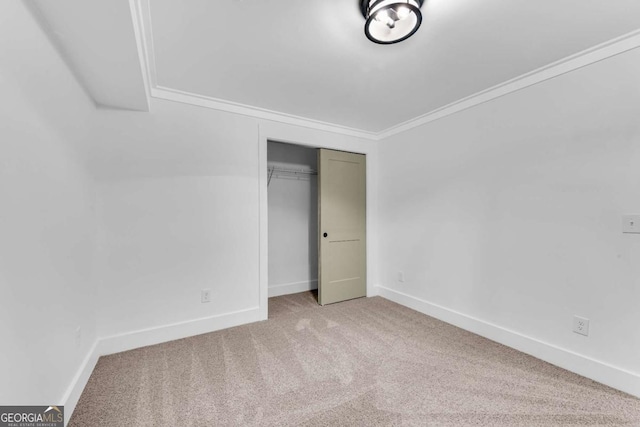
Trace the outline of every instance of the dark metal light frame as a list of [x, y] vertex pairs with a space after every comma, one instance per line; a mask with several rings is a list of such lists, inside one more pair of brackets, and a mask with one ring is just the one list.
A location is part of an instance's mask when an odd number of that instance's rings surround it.
[[[400, 42], [412, 36], [420, 28], [422, 21], [422, 15], [420, 9], [426, 0], [398, 0], [394, 1], [384, 0], [360, 0], [360, 8], [363, 15], [366, 20], [364, 31], [368, 39], [375, 43], [382, 44], [392, 44]], [[387, 41], [378, 39], [370, 33], [370, 27], [375, 19], [377, 14], [383, 11], [393, 10], [395, 12], [399, 6], [408, 8], [416, 17], [416, 23], [409, 33], [398, 39]], [[388, 3], [381, 7], [380, 6], [382, 3]]]

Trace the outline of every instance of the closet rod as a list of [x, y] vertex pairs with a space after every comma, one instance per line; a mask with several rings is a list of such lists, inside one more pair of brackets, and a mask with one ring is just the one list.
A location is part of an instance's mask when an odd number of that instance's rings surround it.
[[297, 169], [287, 168], [276, 166], [268, 167], [268, 186], [274, 174], [278, 177], [288, 178], [290, 179], [295, 178], [300, 179], [303, 177], [309, 177], [313, 175], [317, 175], [317, 171], [312, 169]]

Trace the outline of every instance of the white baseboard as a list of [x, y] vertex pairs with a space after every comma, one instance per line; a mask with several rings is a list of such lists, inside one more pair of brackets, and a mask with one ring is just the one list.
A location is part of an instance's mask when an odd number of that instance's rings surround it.
[[98, 361], [99, 357], [111, 354], [197, 335], [263, 320], [267, 320], [261, 315], [259, 307], [252, 308], [224, 314], [135, 331], [97, 339], [74, 377], [63, 398], [65, 413], [65, 427], [72, 415], [83, 391]]
[[372, 297], [379, 296], [380, 287], [378, 284], [374, 284], [367, 287], [367, 297]]
[[270, 285], [268, 288], [268, 296], [273, 297], [308, 291], [311, 290], [318, 289], [317, 280], [312, 280], [310, 281], [305, 281], [274, 285]]
[[73, 413], [81, 395], [97, 363], [99, 356], [97, 349], [98, 340], [97, 342], [96, 340], [85, 357], [80, 367], [75, 375], [62, 400], [64, 407], [65, 418], [64, 425], [67, 425]]
[[267, 319], [261, 319], [259, 307], [255, 307], [228, 313], [156, 327], [100, 338], [98, 345], [98, 352], [102, 356], [162, 343], [250, 323]]
[[640, 375], [611, 365], [551, 344], [543, 342], [508, 329], [403, 293], [378, 285], [378, 295], [397, 303], [471, 332], [520, 351], [570, 371], [640, 398]]

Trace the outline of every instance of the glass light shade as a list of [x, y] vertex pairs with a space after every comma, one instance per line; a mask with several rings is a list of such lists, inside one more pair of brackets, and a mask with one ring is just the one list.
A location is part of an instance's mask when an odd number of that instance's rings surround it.
[[421, 25], [422, 19], [420, 8], [423, 4], [423, 0], [362, 0], [361, 4], [361, 8], [363, 15], [367, 20], [365, 24], [365, 34], [371, 41], [381, 44], [390, 44], [399, 42], [406, 39], [415, 33]]

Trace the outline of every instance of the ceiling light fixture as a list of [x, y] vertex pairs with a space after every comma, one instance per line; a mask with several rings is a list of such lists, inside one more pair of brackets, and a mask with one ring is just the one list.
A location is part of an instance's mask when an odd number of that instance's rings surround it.
[[414, 34], [421, 25], [422, 19], [420, 8], [425, 0], [360, 0], [362, 13], [366, 20], [365, 27], [365, 34], [371, 41], [381, 44], [392, 44], [405, 40]]

